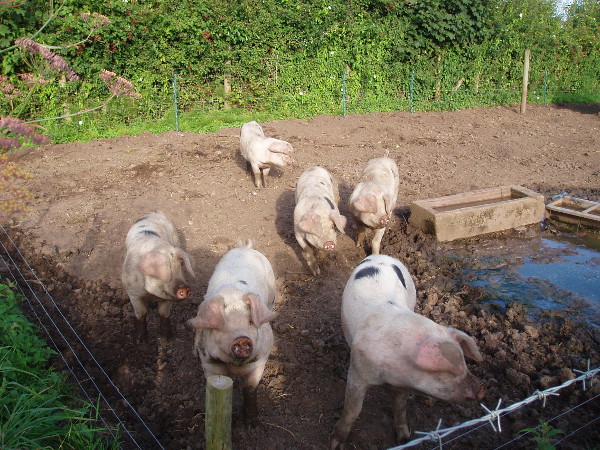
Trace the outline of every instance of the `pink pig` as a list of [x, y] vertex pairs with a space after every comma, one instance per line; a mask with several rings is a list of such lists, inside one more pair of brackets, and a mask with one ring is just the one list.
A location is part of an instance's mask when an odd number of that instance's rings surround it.
[[349, 200], [349, 210], [355, 220], [358, 233], [356, 247], [362, 246], [367, 228], [374, 230], [371, 246], [371, 254], [380, 254], [381, 240], [392, 217], [394, 207], [397, 199], [399, 184], [399, 177], [397, 165], [393, 160], [387, 157], [381, 157], [369, 160], [363, 171], [359, 182], [352, 193]]
[[158, 301], [159, 331], [161, 336], [165, 338], [172, 338], [172, 332], [170, 322], [170, 309], [173, 301], [177, 302], [187, 299], [190, 293], [190, 289], [185, 279], [186, 272], [194, 277], [189, 255], [180, 248], [179, 239], [175, 228], [162, 212], [153, 212], [137, 220], [130, 229], [126, 237], [126, 255], [122, 268], [122, 282], [133, 306], [136, 319], [135, 324], [136, 334], [138, 341], [145, 341], [147, 337], [147, 329], [146, 318], [149, 301]]
[[322, 257], [323, 251], [334, 251], [337, 241], [336, 228], [343, 233], [346, 223], [346, 218], [340, 214], [337, 204], [339, 199], [332, 177], [326, 169], [314, 165], [303, 172], [297, 182], [295, 194], [294, 226], [295, 236], [301, 248], [308, 265], [313, 275], [319, 275], [320, 271], [316, 256]]
[[261, 126], [256, 121], [251, 121], [242, 126], [240, 134], [240, 147], [241, 153], [250, 167], [254, 176], [255, 186], [259, 188], [267, 186], [267, 179], [271, 166], [282, 167], [294, 163], [294, 159], [289, 155], [293, 150], [292, 145], [286, 141], [268, 137], [266, 137]]
[[335, 427], [330, 445], [330, 449], [343, 448], [351, 428], [361, 409], [365, 393], [370, 386], [388, 385], [394, 402], [393, 407], [396, 433], [399, 440], [408, 439], [410, 434], [406, 419], [406, 406], [409, 393], [418, 393], [449, 401], [481, 400], [485, 393], [480, 383], [469, 371], [464, 361], [465, 356], [477, 361], [482, 360], [475, 341], [465, 333], [453, 328], [442, 326], [413, 311], [416, 301], [416, 291], [414, 283], [405, 266], [395, 258], [383, 255], [371, 255], [356, 266], [345, 287], [342, 302], [342, 323], [345, 336], [351, 351], [343, 413]]
[[256, 424], [258, 414], [257, 399], [257, 387], [260, 381], [273, 345], [273, 335], [270, 323], [277, 315], [272, 311], [276, 294], [275, 277], [271, 266], [266, 257], [252, 247], [252, 242], [247, 239], [245, 246], [232, 249], [223, 256], [217, 265], [209, 281], [204, 301], [199, 305], [197, 316], [187, 321], [187, 326], [195, 330], [194, 352], [200, 359], [206, 377], [217, 375], [243, 378], [244, 420], [250, 425]]

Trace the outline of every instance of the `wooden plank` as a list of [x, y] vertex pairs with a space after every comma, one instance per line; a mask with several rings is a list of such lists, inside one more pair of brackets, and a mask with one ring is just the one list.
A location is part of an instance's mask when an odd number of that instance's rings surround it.
[[550, 214], [550, 218], [570, 223], [586, 225], [587, 226], [600, 227], [600, 203], [574, 197], [566, 196], [550, 203], [546, 207]]

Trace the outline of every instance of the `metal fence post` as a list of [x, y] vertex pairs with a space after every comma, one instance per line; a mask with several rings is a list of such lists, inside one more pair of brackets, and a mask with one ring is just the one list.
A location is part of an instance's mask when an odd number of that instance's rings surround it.
[[178, 115], [178, 109], [177, 88], [177, 78], [176, 74], [174, 74], [173, 81], [173, 86], [174, 106], [175, 126], [175, 131], [179, 132]]
[[414, 70], [411, 70], [410, 90], [410, 96], [409, 100], [410, 104], [410, 111], [411, 113], [414, 112]]
[[543, 96], [543, 100], [544, 106], [547, 106], [547, 92], [548, 74], [548, 70], [546, 67], [545, 71], [544, 80]]
[[343, 72], [342, 97], [342, 107], [343, 117], [346, 118], [346, 70], [345, 68]]

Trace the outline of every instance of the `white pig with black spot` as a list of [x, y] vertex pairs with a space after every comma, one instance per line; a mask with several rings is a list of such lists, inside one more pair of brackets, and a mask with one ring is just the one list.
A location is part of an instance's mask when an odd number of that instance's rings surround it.
[[193, 349], [200, 360], [206, 377], [217, 375], [243, 378], [244, 420], [248, 425], [256, 425], [258, 420], [257, 387], [261, 379], [273, 345], [273, 334], [270, 322], [277, 316], [273, 311], [276, 292], [275, 275], [267, 258], [260, 252], [252, 248], [252, 241], [248, 240], [241, 246], [230, 250], [220, 259], [209, 281], [207, 291], [195, 317], [187, 321], [187, 326], [195, 331]]
[[172, 335], [170, 320], [170, 311], [172, 302], [179, 302], [187, 299], [190, 294], [190, 288], [186, 280], [186, 273], [194, 277], [190, 256], [180, 246], [180, 241], [174, 226], [162, 212], [156, 211], [148, 214], [137, 220], [130, 229], [126, 237], [126, 255], [122, 268], [122, 282], [133, 306], [135, 315], [135, 327], [137, 340], [141, 342], [147, 340], [147, 329], [146, 318], [149, 302], [154, 301], [158, 302], [159, 324], [159, 332], [162, 337], [170, 339]]
[[406, 267], [397, 259], [383, 255], [371, 255], [356, 266], [345, 287], [342, 300], [342, 324], [345, 337], [351, 349], [351, 354], [342, 416], [336, 424], [330, 444], [331, 449], [343, 448], [353, 424], [361, 410], [366, 391], [370, 386], [383, 385], [388, 386], [393, 400], [394, 424], [398, 440], [408, 439], [410, 434], [407, 422], [406, 404], [409, 394], [417, 393], [448, 401], [482, 400], [485, 392], [481, 384], [469, 371], [465, 362], [465, 357], [478, 361], [483, 360], [473, 338], [456, 329], [440, 325], [414, 311], [416, 300], [416, 287]]
[[317, 257], [322, 258], [325, 251], [331, 251], [335, 249], [337, 242], [337, 236], [336, 229], [343, 233], [346, 225], [346, 218], [340, 214], [338, 207], [339, 197], [335, 183], [331, 175], [324, 167], [314, 166], [305, 170], [298, 179], [295, 192], [294, 229], [296, 239], [302, 249], [303, 255], [313, 275], [318, 276], [320, 272]]

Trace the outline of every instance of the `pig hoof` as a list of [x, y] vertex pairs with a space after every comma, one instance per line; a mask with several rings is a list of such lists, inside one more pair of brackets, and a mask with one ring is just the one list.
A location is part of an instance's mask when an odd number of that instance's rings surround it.
[[345, 447], [344, 443], [335, 438], [333, 438], [330, 443], [330, 450], [334, 450], [338, 449], [343, 450], [345, 449]]
[[173, 337], [173, 333], [171, 328], [170, 319], [171, 318], [167, 318], [159, 317], [159, 335], [166, 340], [171, 340]]
[[145, 319], [138, 319], [136, 318], [134, 323], [135, 327], [135, 333], [136, 339], [138, 343], [143, 343], [147, 341], [147, 328]]
[[161, 338], [162, 338], [168, 341], [172, 340], [174, 336], [174, 334], [170, 328], [167, 330], [161, 330], [159, 334]]
[[244, 424], [247, 429], [255, 429], [259, 427], [260, 426], [260, 422], [257, 417], [250, 417], [244, 416]]

